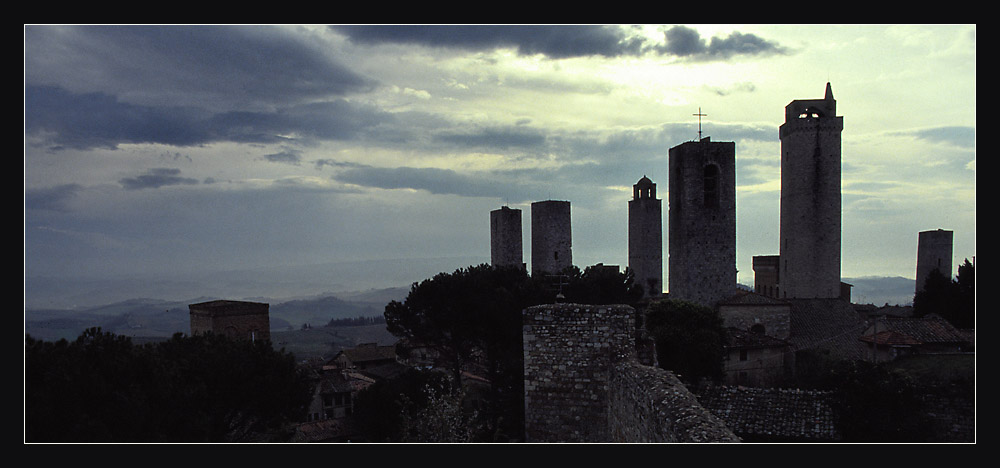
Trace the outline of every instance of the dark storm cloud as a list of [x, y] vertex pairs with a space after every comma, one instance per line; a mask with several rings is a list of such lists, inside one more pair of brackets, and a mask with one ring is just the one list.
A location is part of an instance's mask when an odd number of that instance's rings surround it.
[[293, 150], [286, 150], [278, 153], [268, 154], [263, 156], [264, 159], [270, 162], [298, 165], [301, 161], [301, 155], [299, 151]]
[[543, 54], [552, 58], [562, 58], [599, 55], [609, 57], [640, 54], [645, 46], [639, 38], [629, 38], [621, 28], [583, 25], [557, 25], [553, 26], [537, 25], [489, 25], [485, 26], [467, 25], [423, 25], [401, 26], [372, 25], [368, 26], [335, 26], [331, 28], [348, 36], [352, 41], [369, 44], [392, 43], [404, 43], [478, 51], [490, 50], [498, 48], [514, 48], [522, 55]]
[[127, 190], [138, 190], [150, 188], [158, 188], [166, 186], [179, 185], [193, 185], [198, 183], [195, 179], [180, 177], [180, 169], [170, 168], [157, 168], [148, 170], [146, 174], [130, 178], [124, 178], [120, 180], [121, 185]]
[[67, 184], [49, 188], [25, 190], [24, 200], [26, 209], [33, 210], [68, 211], [68, 204], [77, 194], [82, 187], [77, 184]]
[[137, 143], [160, 143], [179, 146], [194, 145], [208, 141], [208, 134], [201, 122], [204, 113], [190, 108], [171, 107], [167, 108], [132, 105], [118, 101], [114, 96], [100, 93], [72, 94], [63, 89], [49, 86], [26, 86], [24, 100], [24, 119], [25, 129], [28, 134], [46, 134], [56, 144], [78, 149], [101, 148], [115, 148], [118, 144]]
[[451, 132], [438, 134], [434, 137], [435, 141], [473, 147], [486, 147], [499, 149], [540, 147], [546, 142], [546, 135], [536, 129], [511, 127], [512, 128], [494, 128], [480, 129], [464, 133]]
[[694, 29], [683, 26], [673, 26], [664, 33], [666, 44], [656, 47], [660, 53], [699, 60], [708, 60], [723, 59], [738, 55], [758, 55], [781, 54], [787, 53], [787, 49], [775, 43], [751, 34], [735, 32], [726, 37], [714, 37], [709, 40], [703, 39], [698, 32]]
[[339, 173], [333, 177], [342, 182], [363, 186], [386, 189], [408, 189], [423, 190], [436, 194], [449, 194], [474, 197], [499, 197], [504, 195], [506, 188], [497, 181], [486, 178], [462, 174], [450, 169], [405, 167], [385, 168], [365, 166], [350, 168]]
[[[367, 91], [375, 83], [331, 59], [326, 52], [282, 28], [257, 26], [26, 26], [25, 31], [25, 74], [27, 84], [68, 85], [65, 81], [72, 80], [75, 86], [90, 86], [92, 90], [150, 100], [191, 99], [198, 102], [210, 102], [233, 106], [243, 103], [281, 103], [285, 105], [307, 99]], [[157, 95], [148, 94], [148, 90], [157, 90]]]
[[975, 128], [962, 126], [944, 126], [939, 127], [903, 132], [894, 133], [894, 135], [912, 136], [920, 139], [937, 143], [943, 143], [965, 148], [971, 148], [975, 146]]
[[782, 46], [754, 35], [735, 32], [726, 37], [715, 37], [707, 41], [694, 29], [676, 25], [665, 32], [666, 44], [653, 43], [641, 37], [630, 35], [628, 28], [596, 25], [415, 25], [407, 26], [385, 25], [332, 26], [355, 42], [366, 44], [402, 43], [476, 51], [483, 51], [501, 48], [515, 48], [520, 55], [542, 54], [555, 59], [590, 56], [618, 57], [639, 55], [649, 52], [695, 59], [723, 59], [738, 55], [762, 55], [787, 52]]
[[163, 107], [136, 105], [122, 102], [114, 96], [98, 93], [74, 94], [61, 88], [46, 86], [27, 86], [25, 90], [25, 130], [28, 135], [44, 136], [51, 144], [80, 149], [115, 148], [121, 144], [151, 143], [178, 146], [191, 146], [223, 141], [250, 143], [274, 143], [296, 138], [311, 138], [327, 140], [342, 140], [358, 138], [366, 131], [375, 131], [381, 124], [391, 120], [390, 115], [374, 108], [357, 105], [341, 100], [300, 105], [263, 112], [233, 111], [211, 115], [208, 111], [189, 107]]

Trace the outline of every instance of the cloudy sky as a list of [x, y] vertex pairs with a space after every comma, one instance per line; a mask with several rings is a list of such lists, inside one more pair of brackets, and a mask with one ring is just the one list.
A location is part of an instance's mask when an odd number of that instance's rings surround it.
[[459, 257], [489, 259], [489, 211], [504, 205], [523, 209], [525, 260], [530, 264], [530, 202], [548, 199], [572, 201], [574, 264], [627, 264], [627, 207], [632, 185], [645, 174], [657, 184], [666, 209], [669, 147], [697, 138], [699, 109], [705, 136], [737, 144], [738, 280], [752, 284], [751, 256], [777, 254], [780, 180], [778, 127], [790, 100], [821, 98], [829, 81], [843, 119], [843, 276], [915, 276], [917, 232], [941, 228], [955, 231], [955, 264], [976, 254], [976, 25], [754, 25], [534, 26], [24, 26], [24, 274], [102, 276], [323, 264], [332, 262]]

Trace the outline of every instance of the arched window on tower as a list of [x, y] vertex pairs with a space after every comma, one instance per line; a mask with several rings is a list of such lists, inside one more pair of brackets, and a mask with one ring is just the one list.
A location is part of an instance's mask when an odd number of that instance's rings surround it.
[[707, 164], [704, 169], [704, 206], [707, 208], [717, 208], [719, 205], [719, 169], [717, 165], [713, 164]]

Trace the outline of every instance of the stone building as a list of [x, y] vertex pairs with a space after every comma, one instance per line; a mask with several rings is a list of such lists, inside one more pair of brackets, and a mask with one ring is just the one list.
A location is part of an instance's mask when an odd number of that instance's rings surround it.
[[628, 266], [634, 273], [634, 283], [642, 286], [644, 297], [656, 297], [663, 293], [662, 268], [662, 217], [661, 200], [656, 197], [656, 184], [644, 176], [633, 187], [633, 199], [628, 202]]
[[781, 298], [833, 298], [842, 297], [840, 278], [841, 268], [841, 136], [844, 118], [836, 115], [836, 102], [833, 96], [831, 85], [827, 83], [824, 99], [794, 100], [785, 107], [785, 122], [779, 128], [781, 147], [780, 245]]
[[917, 264], [915, 292], [921, 292], [925, 285], [927, 277], [935, 268], [949, 280], [952, 276], [953, 231], [938, 229], [937, 230], [918, 232]]
[[752, 266], [754, 274], [754, 291], [759, 294], [773, 298], [777, 298], [781, 297], [780, 290], [780, 257], [777, 255], [752, 256]]
[[550, 200], [531, 203], [531, 256], [532, 274], [550, 273], [555, 274], [573, 265], [572, 252], [571, 210], [570, 201], [561, 201]]
[[270, 340], [269, 311], [269, 304], [243, 301], [221, 300], [217, 300], [189, 305], [191, 334], [195, 335], [210, 332], [217, 334], [221, 334], [233, 339], [266, 340]]
[[668, 289], [671, 298], [693, 302], [710, 307], [736, 292], [736, 189], [735, 142], [712, 142], [708, 136], [698, 141], [687, 142], [669, 149], [669, 190]]
[[522, 231], [522, 223], [521, 210], [504, 207], [490, 212], [491, 230], [491, 265], [496, 267], [505, 266], [524, 267], [523, 256]]

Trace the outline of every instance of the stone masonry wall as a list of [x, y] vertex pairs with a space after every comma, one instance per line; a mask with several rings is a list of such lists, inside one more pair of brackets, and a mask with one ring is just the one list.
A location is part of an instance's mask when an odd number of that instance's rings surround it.
[[608, 394], [610, 442], [688, 443], [711, 442], [741, 442], [720, 419], [699, 404], [694, 395], [668, 370], [642, 365], [632, 359], [614, 364]]
[[611, 370], [610, 362], [630, 357], [635, 348], [630, 345], [635, 322], [632, 308], [627, 306], [600, 306], [573, 304], [556, 304], [531, 307], [525, 310], [523, 316], [525, 409], [525, 433], [527, 442], [600, 442], [608, 440], [607, 423], [607, 389]]
[[635, 311], [627, 305], [612, 305], [553, 304], [530, 307], [523, 312], [525, 417], [526, 442], [726, 442], [739, 440], [723, 424], [700, 406], [694, 396], [668, 371], [638, 364], [635, 347]]

